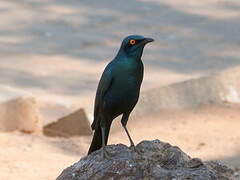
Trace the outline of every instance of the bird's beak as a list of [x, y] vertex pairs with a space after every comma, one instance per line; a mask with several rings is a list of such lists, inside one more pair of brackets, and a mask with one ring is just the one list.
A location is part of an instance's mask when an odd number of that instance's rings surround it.
[[154, 41], [154, 39], [150, 38], [145, 38], [143, 42], [146, 44]]
[[140, 48], [140, 46], [145, 46], [146, 44], [154, 41], [154, 39], [150, 38], [143, 38], [145, 39], [138, 44]]
[[134, 51], [139, 48], [145, 46], [146, 44], [154, 41], [154, 39], [150, 38], [144, 38], [142, 41], [135, 46], [133, 47], [133, 51]]

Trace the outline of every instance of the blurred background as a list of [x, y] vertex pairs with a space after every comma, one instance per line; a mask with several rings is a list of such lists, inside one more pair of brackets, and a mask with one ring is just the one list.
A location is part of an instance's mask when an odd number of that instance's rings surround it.
[[[240, 2], [236, 0], [210, 0], [200, 1], [194, 0], [187, 2], [183, 0], [124, 0], [120, 1], [108, 0], [1, 0], [0, 5], [0, 135], [0, 179], [41, 179], [48, 180], [56, 178], [64, 168], [77, 161], [86, 154], [91, 138], [90, 124], [92, 120], [94, 98], [97, 85], [102, 72], [107, 63], [114, 58], [124, 37], [131, 34], [139, 34], [154, 38], [155, 42], [146, 46], [143, 57], [145, 68], [145, 73], [140, 100], [128, 124], [132, 136], [136, 143], [145, 140], [159, 139], [178, 146], [185, 152], [193, 157], [198, 157], [204, 160], [220, 160], [235, 168], [240, 168], [240, 114], [239, 110], [240, 96], [240, 20]], [[111, 133], [109, 143], [123, 143], [128, 145], [127, 137], [119, 122], [115, 120]]]

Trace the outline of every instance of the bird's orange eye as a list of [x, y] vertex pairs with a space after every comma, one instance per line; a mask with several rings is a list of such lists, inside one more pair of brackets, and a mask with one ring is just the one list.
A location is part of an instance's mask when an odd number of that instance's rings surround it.
[[136, 41], [132, 39], [132, 40], [129, 41], [130, 44], [133, 45], [137, 42]]

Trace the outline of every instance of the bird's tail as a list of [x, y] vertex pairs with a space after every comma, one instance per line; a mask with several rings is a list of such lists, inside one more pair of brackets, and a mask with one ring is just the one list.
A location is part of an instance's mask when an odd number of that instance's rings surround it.
[[[88, 155], [97, 150], [101, 148], [102, 146], [102, 137], [101, 128], [99, 124], [97, 124], [95, 128], [94, 134], [91, 145], [90, 146], [88, 153]], [[108, 124], [105, 128], [105, 145], [107, 145], [108, 137], [111, 124], [109, 126]]]

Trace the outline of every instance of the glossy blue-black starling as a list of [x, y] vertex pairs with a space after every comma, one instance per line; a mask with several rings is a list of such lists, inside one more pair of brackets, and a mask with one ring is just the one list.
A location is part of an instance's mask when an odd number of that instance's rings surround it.
[[122, 115], [121, 123], [126, 132], [130, 142], [131, 146], [135, 147], [133, 142], [126, 127], [127, 122], [130, 114], [137, 102], [139, 97], [140, 88], [143, 78], [143, 73], [144, 69], [143, 64], [141, 58], [144, 48], [146, 44], [153, 41], [153, 38], [148, 38], [138, 35], [132, 35], [125, 38], [122, 43], [120, 49], [117, 54], [115, 58], [107, 65], [101, 77], [97, 90], [95, 99], [94, 116], [94, 120], [91, 126], [93, 130], [95, 130], [91, 145], [89, 149], [88, 154], [89, 154], [103, 147], [103, 155], [106, 154], [104, 148], [107, 143], [110, 127], [112, 123], [113, 119], [120, 115]]

